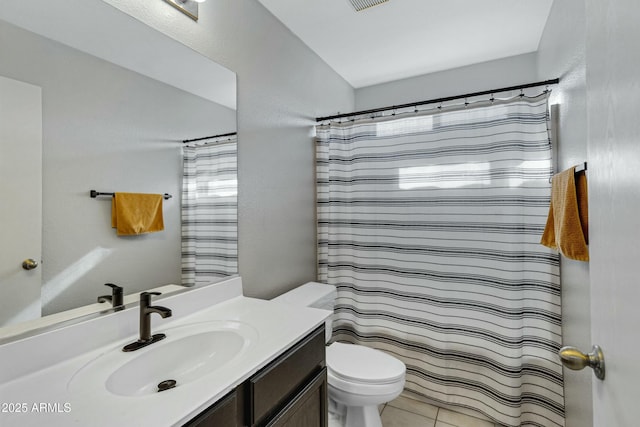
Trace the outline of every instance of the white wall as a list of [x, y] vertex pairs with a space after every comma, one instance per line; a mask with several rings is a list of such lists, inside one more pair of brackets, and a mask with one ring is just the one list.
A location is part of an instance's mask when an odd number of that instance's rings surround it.
[[[202, 136], [235, 128], [235, 111], [121, 68], [0, 21], [0, 74], [42, 87], [43, 107], [43, 315], [94, 302], [97, 296], [111, 293], [103, 284], [109, 282], [124, 286], [126, 294], [169, 283], [180, 283], [180, 191], [182, 168], [181, 140], [193, 134]], [[116, 191], [170, 193], [175, 197], [164, 203], [165, 231], [157, 233], [132, 237], [117, 237], [110, 225], [110, 198], [90, 199], [89, 189], [109, 192]]]
[[362, 88], [356, 90], [356, 110], [364, 110], [372, 108], [383, 107], [475, 92], [537, 81], [536, 70], [536, 53], [531, 53], [467, 66]]
[[[585, 48], [586, 24], [584, 0], [565, 0], [554, 2], [539, 46], [538, 57], [538, 78], [543, 79], [560, 76], [561, 82], [553, 91], [549, 102], [559, 104], [558, 153], [558, 169], [562, 170], [587, 160], [587, 126]], [[563, 322], [563, 343], [587, 351], [591, 349], [590, 325], [589, 263], [571, 260], [561, 257], [562, 306]], [[567, 427], [592, 426], [591, 384], [593, 375], [587, 371], [574, 372], [565, 368], [565, 403], [567, 418]]]
[[316, 277], [314, 151], [312, 139], [315, 117], [331, 114], [337, 111], [352, 111], [354, 107], [353, 89], [306, 46], [255, 0], [215, 0], [200, 4], [200, 20], [196, 23], [162, 1], [104, 0], [232, 70], [238, 76], [239, 236], [239, 267], [247, 296], [271, 297]]

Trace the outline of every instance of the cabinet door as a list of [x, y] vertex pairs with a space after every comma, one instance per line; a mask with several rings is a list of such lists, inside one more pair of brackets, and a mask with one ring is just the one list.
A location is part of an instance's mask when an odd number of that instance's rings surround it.
[[296, 395], [292, 399], [267, 425], [267, 427], [327, 427], [328, 418], [327, 395], [327, 387], [326, 368], [323, 368], [313, 380]]
[[272, 419], [274, 413], [289, 401], [296, 391], [304, 387], [319, 369], [325, 365], [325, 335], [323, 325], [297, 343], [277, 359], [247, 381], [249, 385], [249, 415], [248, 420], [250, 425], [263, 425], [268, 420]]
[[188, 422], [182, 427], [236, 427], [238, 418], [237, 403], [237, 394], [235, 390], [204, 411], [196, 417]]

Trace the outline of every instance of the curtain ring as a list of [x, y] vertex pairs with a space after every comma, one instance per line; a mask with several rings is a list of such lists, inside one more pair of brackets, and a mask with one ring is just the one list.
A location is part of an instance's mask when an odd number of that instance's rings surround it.
[[465, 97], [465, 103], [464, 101], [465, 108], [469, 105], [468, 98]]
[[524, 93], [522, 88], [520, 89], [520, 93], [519, 97], [523, 98], [524, 97]]
[[494, 94], [492, 93], [490, 98], [490, 102], [493, 103], [495, 99], [494, 96]]
[[443, 109], [442, 108], [442, 103], [441, 101], [437, 108], [439, 110]]

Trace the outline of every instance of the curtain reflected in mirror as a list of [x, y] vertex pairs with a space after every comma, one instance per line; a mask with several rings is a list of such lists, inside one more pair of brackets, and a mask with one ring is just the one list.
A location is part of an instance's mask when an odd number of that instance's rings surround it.
[[183, 156], [182, 225], [182, 285], [192, 286], [210, 283], [218, 278], [236, 274], [238, 269], [237, 228], [237, 137], [236, 134], [197, 143], [190, 143], [184, 147]]

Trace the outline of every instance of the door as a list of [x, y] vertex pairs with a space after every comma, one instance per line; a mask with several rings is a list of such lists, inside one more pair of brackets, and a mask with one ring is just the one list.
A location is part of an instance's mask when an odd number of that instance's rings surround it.
[[42, 103], [41, 88], [36, 86], [0, 76], [0, 254], [0, 326], [6, 325], [40, 317], [41, 270], [40, 266], [30, 269], [23, 268], [23, 260], [31, 259], [39, 264], [41, 256], [42, 226]]
[[636, 48], [640, 36], [640, 3], [636, 0], [587, 0], [587, 52], [588, 160], [590, 235], [591, 325], [593, 344], [600, 345], [604, 353], [606, 372], [604, 381], [593, 379], [594, 427], [632, 427], [640, 424], [640, 406], [637, 401], [640, 394], [640, 289], [640, 97], [640, 49]]

